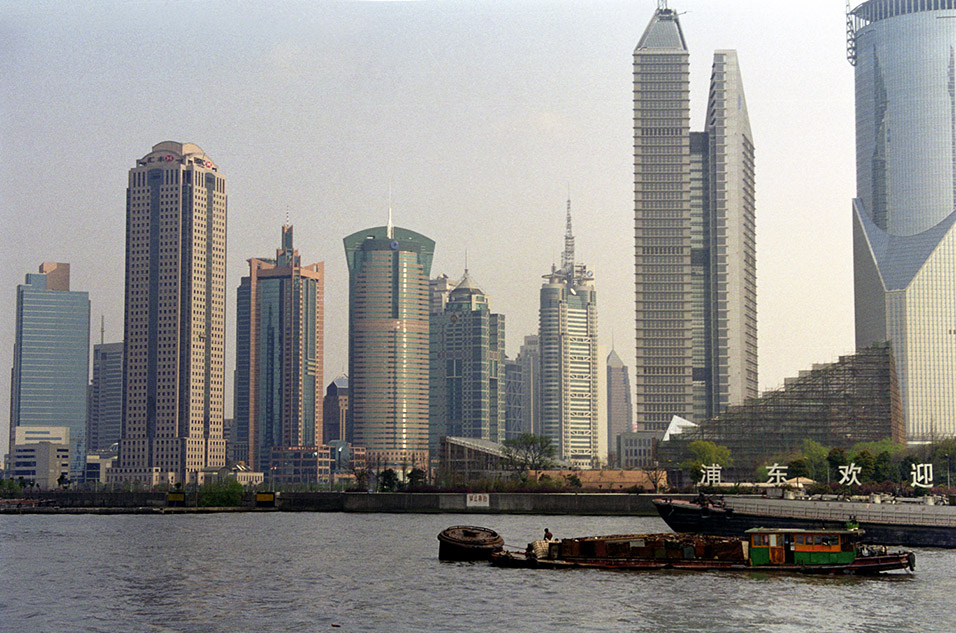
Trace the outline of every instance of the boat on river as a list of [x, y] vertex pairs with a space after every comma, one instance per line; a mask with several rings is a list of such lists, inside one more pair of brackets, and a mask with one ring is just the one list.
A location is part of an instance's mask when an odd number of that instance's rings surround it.
[[524, 552], [499, 551], [491, 555], [492, 564], [501, 567], [560, 569], [575, 568], [594, 568], [632, 570], [680, 569], [702, 571], [757, 571], [817, 574], [873, 574], [896, 570], [915, 570], [915, 555], [909, 551], [888, 552], [885, 547], [860, 544], [860, 530], [807, 530], [788, 528], [753, 528], [742, 537], [706, 536], [676, 533], [599, 536], [532, 542]]
[[856, 500], [821, 497], [810, 499], [773, 498], [754, 495], [726, 495], [722, 497], [700, 497], [695, 500], [668, 499], [662, 498], [652, 500], [660, 516], [673, 531], [720, 536], [742, 536], [748, 529], [759, 527], [818, 529], [837, 529], [852, 525], [858, 526], [865, 534], [864, 541], [896, 546], [956, 548], [956, 506], [935, 504], [894, 498], [885, 499], [877, 495]]

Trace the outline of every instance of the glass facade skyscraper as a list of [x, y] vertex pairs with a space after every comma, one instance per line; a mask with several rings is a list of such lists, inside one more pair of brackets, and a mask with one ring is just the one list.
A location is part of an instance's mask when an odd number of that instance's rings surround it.
[[253, 258], [249, 260], [250, 274], [242, 278], [237, 297], [237, 362], [235, 378], [237, 438], [248, 447], [247, 460], [254, 470], [270, 473], [272, 449], [318, 445], [322, 443], [321, 391], [323, 382], [324, 298], [324, 262], [303, 266], [293, 244], [293, 226], [283, 225], [280, 245], [275, 258]]
[[674, 415], [691, 420], [703, 420], [718, 414], [724, 407], [757, 395], [757, 346], [754, 149], [736, 52], [729, 50], [715, 51], [704, 132], [690, 132], [689, 54], [677, 13], [661, 2], [634, 51], [635, 299], [636, 336], [635, 393], [636, 421], [640, 429], [664, 431]]
[[349, 272], [349, 426], [352, 430], [354, 444], [366, 448], [369, 466], [398, 469], [427, 466], [429, 443], [429, 278], [435, 247], [434, 241], [421, 234], [389, 224], [357, 232], [343, 239]]
[[877, 342], [891, 341], [900, 388], [907, 439], [916, 442], [956, 435], [956, 205], [956, 3], [952, 0], [871, 0], [858, 5], [848, 16], [848, 57], [855, 66], [857, 162], [857, 197], [853, 202], [853, 230], [856, 343], [858, 350]]
[[24, 284], [17, 286], [15, 336], [11, 388], [10, 436], [10, 456], [15, 455], [14, 446], [17, 428], [27, 426], [68, 427], [70, 439], [70, 478], [76, 482], [82, 477], [86, 451], [86, 427], [89, 368], [90, 305], [88, 292], [70, 291], [69, 263], [42, 263], [39, 273], [27, 274]]

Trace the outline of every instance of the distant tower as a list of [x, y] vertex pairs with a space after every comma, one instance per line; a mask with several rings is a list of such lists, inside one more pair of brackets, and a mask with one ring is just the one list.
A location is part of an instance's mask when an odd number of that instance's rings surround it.
[[87, 452], [104, 451], [120, 441], [122, 434], [123, 370], [123, 342], [95, 344], [93, 350], [93, 374], [90, 386], [89, 405], [89, 412], [87, 424]]
[[212, 160], [195, 144], [166, 141], [156, 145], [129, 170], [127, 196], [125, 324], [125, 376], [124, 429], [117, 466], [108, 472], [109, 481], [137, 480], [146, 484], [201, 481], [204, 469], [225, 465], [225, 440], [223, 436], [226, 248], [226, 181]]
[[425, 236], [400, 227], [393, 227], [390, 220], [388, 225], [357, 232], [345, 238], [344, 243], [349, 272], [349, 418], [355, 445], [367, 448], [369, 464], [396, 468], [427, 467], [428, 452], [429, 362], [429, 279], [435, 243]]
[[545, 281], [540, 292], [539, 331], [541, 374], [541, 433], [551, 438], [558, 458], [579, 467], [591, 468], [599, 458], [599, 411], [597, 341], [597, 310], [593, 274], [584, 264], [574, 264], [573, 237], [570, 233], [570, 215], [569, 211], [565, 253], [562, 258], [563, 267], [544, 276]]
[[757, 394], [756, 282], [754, 192], [754, 149], [735, 51], [715, 52], [705, 132], [690, 133], [689, 56], [677, 13], [661, 1], [634, 52], [635, 291], [636, 325], [635, 404], [638, 428], [663, 431], [674, 415], [697, 421], [713, 417], [729, 404], [737, 404]]
[[341, 375], [330, 382], [327, 388], [323, 403], [323, 445], [335, 441], [350, 441], [351, 435], [348, 423], [349, 383], [347, 375]]
[[524, 419], [523, 413], [522, 382], [522, 368], [517, 359], [506, 359], [504, 363], [505, 371], [505, 433], [506, 439], [514, 439], [524, 432], [530, 432], [530, 427], [527, 431], [522, 427]]
[[487, 296], [471, 278], [466, 268], [463, 276], [450, 293], [444, 311], [431, 317], [430, 425], [431, 429], [430, 448], [436, 455], [442, 436], [462, 437], [502, 443], [506, 438], [505, 408], [506, 404], [505, 371], [505, 316], [490, 312]]
[[70, 479], [78, 482], [83, 474], [86, 450], [86, 429], [89, 363], [90, 307], [88, 292], [70, 291], [70, 266], [65, 263], [42, 263], [38, 273], [26, 275], [25, 283], [17, 286], [14, 352], [11, 376], [10, 445], [11, 460], [15, 454], [14, 445], [18, 427], [67, 427], [70, 440]]
[[525, 433], [542, 434], [541, 423], [541, 371], [540, 338], [538, 334], [525, 335], [524, 341], [521, 346], [516, 361], [521, 367], [521, 416], [520, 431]]
[[451, 281], [445, 273], [435, 278], [429, 280], [429, 293], [430, 299], [429, 314], [443, 314], [451, 292], [455, 287], [455, 282]]
[[868, 0], [848, 13], [848, 57], [855, 66], [857, 198], [853, 202], [853, 235], [856, 347], [860, 351], [877, 342], [891, 341], [900, 389], [907, 440], [925, 442], [956, 436], [956, 210], [956, 4], [952, 0], [899, 2]]
[[[627, 368], [621, 360], [617, 353], [612, 349], [606, 360], [607, 382], [606, 380], [607, 400], [608, 452], [617, 452], [617, 436], [623, 433], [633, 431], [633, 409], [631, 395], [631, 387]], [[618, 455], [618, 465], [622, 463]]]
[[322, 425], [321, 399], [324, 341], [324, 262], [303, 266], [293, 243], [293, 226], [282, 225], [281, 242], [274, 258], [253, 258], [249, 260], [250, 275], [242, 278], [237, 295], [237, 348], [235, 422], [240, 442], [248, 442], [248, 461], [255, 470], [269, 473], [272, 449], [321, 445]]

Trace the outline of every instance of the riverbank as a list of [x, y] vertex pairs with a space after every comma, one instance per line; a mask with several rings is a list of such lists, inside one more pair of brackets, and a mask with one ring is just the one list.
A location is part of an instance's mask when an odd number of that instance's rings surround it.
[[242, 506], [218, 508], [189, 506], [188, 497], [185, 506], [169, 506], [166, 493], [101, 493], [59, 492], [28, 499], [6, 499], [0, 507], [0, 514], [171, 514], [225, 512], [343, 512], [366, 513], [449, 513], [626, 516], [658, 516], [651, 499], [660, 497], [689, 498], [693, 495], [664, 495], [617, 493], [368, 493], [342, 492], [277, 492], [274, 503], [257, 508], [255, 496], [249, 497]]

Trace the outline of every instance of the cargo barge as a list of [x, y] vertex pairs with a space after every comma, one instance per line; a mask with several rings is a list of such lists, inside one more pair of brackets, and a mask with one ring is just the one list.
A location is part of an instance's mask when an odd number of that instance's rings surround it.
[[743, 537], [704, 536], [687, 534], [640, 534], [586, 537], [550, 541], [542, 540], [531, 542], [525, 552], [500, 551], [490, 555], [492, 564], [499, 567], [549, 569], [591, 568], [627, 570], [758, 571], [815, 574], [845, 574], [870, 575], [888, 571], [915, 569], [915, 555], [908, 551], [888, 552], [885, 547], [860, 545], [860, 530], [813, 530], [758, 528], [749, 530]]
[[919, 503], [887, 503], [877, 497], [867, 501], [844, 501], [825, 499], [779, 499], [745, 495], [727, 495], [721, 498], [702, 498], [693, 501], [664, 499], [652, 500], [662, 519], [676, 532], [724, 536], [742, 536], [750, 529], [757, 527], [819, 529], [838, 529], [855, 524], [865, 533], [864, 542], [910, 547], [956, 548], [956, 506]]

